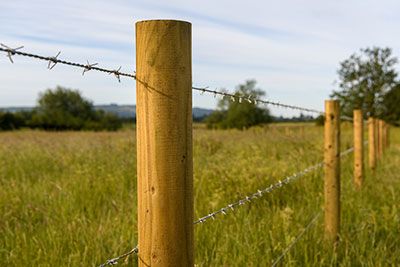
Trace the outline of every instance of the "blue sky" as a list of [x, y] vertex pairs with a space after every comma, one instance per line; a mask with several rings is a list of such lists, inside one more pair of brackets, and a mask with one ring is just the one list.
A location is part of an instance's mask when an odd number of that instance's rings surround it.
[[[135, 68], [134, 22], [145, 19], [180, 19], [192, 22], [193, 56], [193, 85], [198, 86], [208, 86], [233, 91], [236, 85], [250, 78], [257, 80], [259, 87], [266, 91], [268, 99], [322, 110], [324, 101], [333, 89], [339, 62], [363, 46], [390, 46], [396, 56], [400, 56], [400, 18], [397, 13], [400, 9], [400, 2], [392, 0], [370, 1], [366, 0], [306, 1], [283, 0], [279, 1], [181, 1], [69, 0], [14, 0], [0, 2], [0, 42], [14, 47], [25, 45], [24, 50], [50, 56], [62, 52], [60, 58], [84, 63], [88, 60], [107, 68], [117, 68], [121, 65], [124, 72], [133, 72]], [[81, 90], [85, 96], [91, 99], [97, 104], [117, 103], [122, 104], [135, 104], [135, 80], [123, 79], [119, 84], [114, 77], [90, 71], [83, 78], [80, 71], [70, 67], [58, 65], [51, 71], [46, 69], [46, 63], [16, 56], [12, 65], [4, 55], [0, 55], [0, 106], [31, 106], [35, 104], [39, 92], [60, 85]], [[193, 97], [194, 106], [214, 108], [217, 101], [211, 96], [201, 95], [194, 92]], [[272, 107], [273, 114], [293, 115], [297, 113]]]

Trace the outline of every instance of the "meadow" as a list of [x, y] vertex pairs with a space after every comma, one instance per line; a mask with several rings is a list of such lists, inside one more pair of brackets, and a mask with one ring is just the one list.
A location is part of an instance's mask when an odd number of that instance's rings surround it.
[[[131, 128], [116, 132], [58, 132], [24, 131], [0, 133], [0, 264], [6, 266], [97, 266], [108, 259], [130, 250], [136, 243], [137, 234], [136, 163], [135, 131]], [[316, 163], [323, 160], [323, 128], [312, 125], [287, 125], [283, 124], [252, 128], [246, 131], [230, 130], [207, 130], [197, 125], [194, 130], [194, 181], [195, 215], [196, 219]], [[391, 148], [386, 152], [375, 173], [370, 173], [366, 159], [366, 177], [362, 191], [357, 191], [353, 185], [353, 154], [342, 157], [342, 219], [340, 245], [335, 253], [325, 245], [323, 234], [323, 215], [302, 237], [282, 260], [279, 266], [400, 266], [400, 147], [400, 129], [391, 128]], [[196, 266], [269, 266], [323, 207], [323, 173], [320, 169], [228, 214], [195, 226], [195, 242]], [[344, 123], [342, 127], [342, 150], [352, 147], [352, 125]], [[136, 257], [132, 256], [119, 264], [122, 266], [136, 266]]]

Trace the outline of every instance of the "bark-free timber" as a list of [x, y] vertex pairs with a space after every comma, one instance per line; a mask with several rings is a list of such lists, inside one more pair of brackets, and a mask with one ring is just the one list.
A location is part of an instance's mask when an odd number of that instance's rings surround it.
[[325, 175], [324, 184], [325, 206], [325, 236], [328, 242], [333, 245], [337, 243], [340, 229], [340, 113], [339, 102], [336, 100], [327, 100], [325, 103], [325, 116], [324, 139], [324, 167]]
[[193, 177], [192, 154], [192, 115], [191, 24], [187, 22], [170, 20], [151, 20], [136, 23], [136, 34], [137, 138], [138, 210], [139, 266], [194, 266], [193, 245]]

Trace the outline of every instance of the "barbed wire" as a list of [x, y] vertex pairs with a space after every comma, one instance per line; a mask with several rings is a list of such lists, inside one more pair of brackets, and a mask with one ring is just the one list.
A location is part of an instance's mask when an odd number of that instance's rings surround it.
[[123, 259], [133, 254], [137, 255], [139, 251], [138, 249], [138, 245], [131, 250], [130, 251], [119, 256], [108, 260], [104, 263], [99, 266], [99, 267], [103, 267], [111, 265], [117, 265], [119, 260]]
[[110, 74], [114, 75], [120, 83], [120, 76], [128, 77], [136, 79], [136, 75], [128, 73], [121, 72], [121, 66], [117, 69], [108, 69], [99, 67], [95, 67], [99, 64], [97, 63], [90, 64], [88, 60], [86, 64], [78, 63], [62, 60], [58, 58], [61, 53], [61, 51], [57, 53], [57, 55], [52, 57], [50, 56], [45, 56], [19, 51], [25, 46], [21, 46], [17, 48], [12, 48], [6, 45], [1, 43], [0, 51], [7, 53], [7, 57], [8, 57], [11, 63], [14, 63], [13, 56], [16, 55], [33, 58], [49, 62], [47, 68], [51, 70], [58, 64], [67, 65], [77, 67], [83, 69], [82, 76], [87, 72], [92, 70]]
[[300, 232], [296, 237], [283, 251], [280, 256], [275, 259], [272, 264], [271, 267], [275, 267], [298, 241], [299, 241], [302, 236], [316, 223], [317, 219], [321, 216], [322, 212], [323, 211], [319, 211], [313, 218]]
[[281, 180], [276, 183], [272, 184], [268, 188], [260, 189], [248, 196], [235, 202], [231, 203], [220, 209], [200, 218], [193, 223], [196, 224], [203, 223], [210, 219], [215, 220], [216, 216], [221, 214], [226, 215], [229, 211], [233, 211], [235, 207], [245, 205], [243, 204], [249, 203], [253, 200], [262, 197], [263, 195], [271, 192], [303, 176], [314, 170], [315, 170], [323, 166], [323, 162], [319, 162], [321, 163], [316, 164], [305, 169], [295, 174], [291, 175], [287, 177], [281, 181]]
[[[304, 176], [309, 173], [323, 166], [325, 162], [320, 162], [292, 175], [286, 177], [282, 180], [280, 180], [266, 188], [257, 190], [257, 191], [235, 202], [229, 204], [225, 206], [220, 209], [210, 213], [209, 214], [198, 219], [193, 223], [196, 224], [203, 223], [211, 219], [215, 220], [218, 215], [225, 215], [229, 212], [234, 210], [234, 208], [249, 203], [253, 200], [261, 197], [265, 194], [270, 193], [276, 189], [280, 188], [285, 185], [286, 185], [299, 178]], [[344, 156], [354, 151], [353, 147], [343, 151], [340, 155], [340, 157]]]
[[250, 95], [241, 95], [219, 91], [210, 89], [207, 87], [201, 88], [203, 87], [192, 87], [193, 90], [199, 91], [203, 94], [204, 93], [209, 93], [215, 96], [219, 95], [220, 96], [229, 98], [231, 101], [240, 103], [247, 102], [256, 104], [260, 103], [279, 107], [292, 109], [306, 112], [315, 113], [316, 113], [323, 116], [324, 112], [309, 108], [286, 104], [275, 101], [260, 99]]
[[[93, 63], [91, 64], [88, 60], [86, 64], [73, 62], [59, 59], [61, 52], [60, 50], [55, 56], [45, 56], [26, 52], [18, 51], [25, 46], [21, 46], [16, 48], [12, 48], [4, 44], [0, 43], [0, 51], [6, 53], [11, 63], [14, 63], [13, 56], [17, 55], [42, 60], [48, 62], [47, 69], [52, 70], [58, 64], [67, 65], [77, 67], [82, 69], [82, 76], [87, 72], [92, 70], [110, 74], [113, 74], [117, 79], [120, 83], [120, 77], [122, 76], [137, 79], [136, 74], [127, 73], [121, 72], [121, 66], [117, 69], [109, 69], [97, 67], [98, 63]], [[241, 95], [235, 94], [214, 90], [212, 90], [207, 87], [204, 88], [192, 86], [192, 90], [199, 91], [202, 93], [206, 92], [215, 95], [213, 96], [219, 95], [225, 97], [229, 97], [232, 101], [241, 103], [248, 102], [256, 104], [258, 103], [297, 110], [306, 112], [315, 113], [322, 116], [324, 112], [309, 108], [302, 107], [273, 101], [255, 98], [254, 96], [248, 95]]]

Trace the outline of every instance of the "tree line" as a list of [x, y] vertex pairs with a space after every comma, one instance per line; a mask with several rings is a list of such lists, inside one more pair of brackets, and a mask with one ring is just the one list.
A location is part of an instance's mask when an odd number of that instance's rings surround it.
[[82, 96], [78, 90], [72, 90], [58, 86], [53, 90], [49, 89], [44, 92], [39, 94], [37, 105], [32, 111], [4, 112], [0, 112], [0, 130], [15, 130], [25, 128], [60, 131], [67, 130], [92, 130], [96, 131], [105, 130], [113, 131], [121, 128], [123, 124], [122, 120], [112, 113], [107, 113], [101, 110], [95, 110], [92, 102]]

